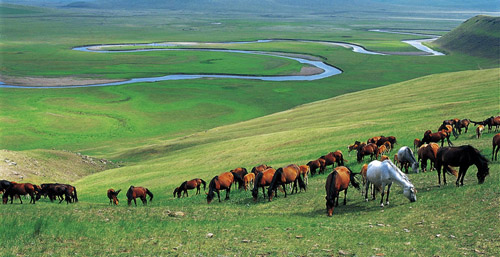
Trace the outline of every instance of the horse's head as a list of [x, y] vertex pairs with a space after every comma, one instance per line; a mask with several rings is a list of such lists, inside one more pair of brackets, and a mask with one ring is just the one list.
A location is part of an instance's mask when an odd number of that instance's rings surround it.
[[477, 175], [479, 185], [480, 184], [484, 183], [485, 179], [485, 177], [489, 175], [489, 168], [486, 164], [486, 166], [484, 166], [479, 169]]
[[413, 185], [408, 187], [406, 187], [403, 189], [403, 193], [410, 201], [411, 202], [415, 202], [417, 200], [416, 193], [417, 192]]
[[418, 165], [419, 167], [418, 162], [414, 162], [412, 165], [412, 169], [415, 173], [419, 173], [419, 171], [418, 167]]

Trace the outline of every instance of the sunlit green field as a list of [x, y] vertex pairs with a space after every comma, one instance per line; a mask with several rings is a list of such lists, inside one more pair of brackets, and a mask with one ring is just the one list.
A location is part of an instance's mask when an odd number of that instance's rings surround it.
[[[56, 89], [0, 89], [0, 145], [14, 156], [40, 160], [40, 166], [51, 166], [31, 181], [38, 182], [66, 182], [77, 186], [80, 202], [71, 205], [51, 203], [45, 198], [34, 204], [0, 205], [1, 256], [61, 256], [72, 255], [95, 256], [169, 256], [173, 255], [228, 256], [342, 256], [429, 256], [498, 255], [499, 165], [498, 161], [490, 162], [490, 173], [484, 184], [478, 185], [475, 166], [469, 167], [464, 187], [456, 188], [454, 177], [447, 176], [449, 185], [438, 187], [436, 171], [408, 175], [418, 191], [416, 203], [410, 203], [396, 184], [392, 187], [390, 206], [379, 208], [379, 200], [366, 202], [359, 191], [349, 188], [347, 205], [335, 208], [333, 218], [326, 217], [324, 184], [327, 174], [310, 177], [307, 191], [284, 198], [282, 193], [270, 203], [260, 195], [254, 203], [249, 192], [232, 189], [230, 200], [207, 205], [204, 193], [174, 200], [171, 193], [181, 182], [198, 176], [208, 182], [214, 176], [240, 166], [250, 169], [262, 162], [277, 168], [292, 163], [303, 164], [331, 151], [342, 150], [352, 170], [359, 171], [363, 163], [355, 163], [355, 153], [347, 154], [347, 145], [379, 135], [396, 135], [399, 147], [413, 144], [428, 128], [435, 132], [443, 120], [454, 118], [480, 120], [499, 114], [499, 68], [497, 61], [452, 52], [445, 56], [379, 56], [359, 54], [345, 48], [317, 43], [286, 42], [210, 46], [216, 48], [280, 52], [310, 55], [342, 70], [343, 74], [316, 81], [280, 82], [228, 79], [204, 79], [133, 84], [112, 87]], [[246, 15], [228, 16], [221, 14], [190, 16], [174, 11], [129, 14], [124, 11], [53, 9], [0, 5], [2, 36], [0, 40], [0, 76], [14, 78], [125, 79], [179, 74], [218, 73], [225, 74], [276, 75], [298, 73], [303, 65], [287, 59], [239, 54], [187, 51], [126, 53], [87, 53], [70, 50], [76, 45], [165, 42], [219, 42], [282, 38], [349, 42], [361, 45], [371, 50], [387, 52], [415, 52], [414, 48], [400, 42], [410, 36], [371, 32], [367, 29], [387, 28], [441, 34], [459, 25], [457, 20], [387, 20], [380, 17], [358, 18], [345, 14], [321, 18], [306, 16], [278, 19]], [[494, 132], [486, 133], [478, 140], [474, 134], [475, 127], [470, 125], [469, 132], [452, 141], [457, 145], [471, 144], [489, 159]], [[146, 206], [127, 207], [125, 193], [130, 185], [148, 187], [154, 194], [154, 200]], [[122, 162], [126, 166], [98, 172], [80, 163], [81, 159], [72, 151]], [[108, 206], [107, 188], [122, 189], [119, 206]], [[186, 216], [174, 217], [175, 211], [182, 211]]]

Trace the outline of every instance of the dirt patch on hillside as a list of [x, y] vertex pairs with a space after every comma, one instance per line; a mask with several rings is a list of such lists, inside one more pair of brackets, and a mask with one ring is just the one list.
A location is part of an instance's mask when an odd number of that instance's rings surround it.
[[310, 66], [311, 67], [302, 67], [300, 72], [297, 74], [292, 74], [295, 75], [308, 76], [313, 75], [320, 74], [324, 72], [324, 70], [319, 68]]
[[0, 150], [0, 179], [3, 179], [20, 182], [24, 181], [36, 183], [51, 182], [61, 182], [65, 183], [70, 182], [91, 174], [109, 169], [119, 167], [120, 165], [108, 160], [95, 158], [77, 153], [67, 151], [49, 150], [16, 151], [4, 150]]
[[47, 77], [19, 77], [0, 75], [0, 81], [8, 85], [21, 86], [41, 87], [48, 86], [66, 86], [87, 85], [108, 83], [122, 81], [124, 80], [99, 79], [89, 79], [73, 77], [45, 78]]

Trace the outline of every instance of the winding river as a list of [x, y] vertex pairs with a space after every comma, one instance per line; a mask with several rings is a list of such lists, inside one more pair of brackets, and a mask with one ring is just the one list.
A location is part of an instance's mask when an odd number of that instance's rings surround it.
[[[220, 78], [249, 79], [267, 81], [308, 81], [322, 79], [342, 73], [340, 69], [320, 61], [308, 60], [304, 58], [288, 56], [284, 54], [257, 51], [235, 50], [174, 48], [162, 48], [129, 50], [103, 50], [112, 47], [128, 46], [149, 47], [167, 47], [184, 46], [203, 44], [240, 44], [265, 43], [279, 41], [289, 41], [313, 43], [319, 43], [350, 48], [357, 53], [375, 55], [389, 55], [391, 54], [370, 51], [358, 45], [342, 42], [317, 41], [311, 40], [275, 39], [277, 40], [265, 40], [234, 42], [206, 43], [183, 43], [177, 42], [161, 43], [139, 44], [124, 44], [102, 45], [82, 46], [73, 48], [73, 50], [78, 51], [100, 53], [115, 53], [134, 52], [157, 51], [205, 51], [231, 53], [236, 53], [260, 55], [271, 56], [290, 59], [313, 66], [322, 70], [320, 74], [305, 75], [267, 76], [224, 75], [222, 74], [196, 74], [190, 75], [182, 74], [143, 78], [135, 78], [128, 80], [115, 82], [94, 84], [82, 85], [54, 86], [22, 86], [10, 85], [0, 82], [0, 88], [36, 88], [40, 89], [53, 88], [70, 88], [89, 87], [112, 86], [123, 85], [142, 82], [155, 82], [171, 80], [180, 80], [206, 78]], [[439, 38], [433, 35], [426, 35], [422, 34], [398, 32], [383, 30], [370, 30], [375, 32], [392, 33], [433, 37], [428, 39], [412, 40], [407, 40], [401, 41], [411, 45], [430, 56], [439, 56], [444, 54], [433, 50], [423, 45], [422, 42], [429, 42]]]

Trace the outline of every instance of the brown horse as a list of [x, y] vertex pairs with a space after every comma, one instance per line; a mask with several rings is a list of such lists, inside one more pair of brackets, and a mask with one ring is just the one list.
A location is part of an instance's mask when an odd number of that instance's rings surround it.
[[4, 180], [0, 180], [0, 193], [4, 192], [5, 190], [11, 186], [13, 185], [11, 184], [16, 184], [16, 182]]
[[381, 156], [386, 153], [388, 153], [387, 147], [384, 145], [380, 145], [382, 146], [378, 147], [376, 157], [377, 155], [377, 159], [379, 155]]
[[261, 164], [261, 165], [256, 166], [252, 168], [251, 172], [255, 174], [257, 176], [258, 173], [260, 173], [269, 168], [271, 168], [271, 167], [265, 164]]
[[228, 201], [231, 188], [231, 185], [236, 182], [241, 183], [243, 183], [243, 179], [237, 174], [233, 172], [224, 172], [217, 176], [216, 176], [210, 181], [209, 186], [209, 191], [207, 194], [207, 203], [210, 204], [214, 197], [216, 191], [219, 201], [221, 203], [219, 191], [222, 190], [226, 190], [226, 198], [224, 198]]
[[261, 186], [264, 197], [265, 197], [265, 187], [270, 185], [275, 174], [276, 170], [272, 168], [268, 168], [256, 176], [254, 184], [254, 188], [252, 190], [253, 201], [257, 201], [258, 195], [258, 190]]
[[448, 143], [449, 147], [453, 145], [449, 138], [449, 134], [446, 132], [442, 130], [434, 133], [431, 132], [431, 130], [427, 130], [424, 134], [424, 136], [421, 141], [419, 145], [416, 146], [419, 147], [423, 144], [428, 143], [434, 142], [438, 143], [437, 142], [441, 141], [441, 147], [443, 147], [444, 141], [446, 139]]
[[316, 159], [318, 160], [311, 161], [306, 164], [310, 168], [311, 176], [314, 176], [316, 173], [316, 171], [319, 167], [319, 174], [323, 173], [325, 168], [325, 160], [323, 159]]
[[255, 174], [253, 173], [249, 173], [245, 175], [243, 179], [244, 181], [244, 188], [246, 192], [248, 188], [252, 186], [253, 186], [253, 185], [255, 178]]
[[285, 167], [280, 168], [275, 172], [271, 183], [268, 188], [268, 198], [271, 202], [273, 197], [273, 193], [276, 189], [281, 184], [286, 198], [287, 194], [285, 185], [288, 184], [293, 183], [293, 188], [291, 192], [293, 194], [294, 190], [298, 193], [297, 182], [298, 182], [300, 189], [306, 190], [306, 186], [302, 179], [300, 175], [300, 170], [298, 166], [294, 164], [291, 164]]
[[355, 141], [355, 143], [350, 145], [348, 145], [348, 153], [349, 155], [351, 151], [356, 150], [357, 150], [358, 146], [362, 143], [358, 141]]
[[476, 131], [476, 135], [478, 139], [480, 138], [484, 130], [484, 126], [483, 125], [479, 125], [478, 127], [477, 125]]
[[[230, 171], [231, 172], [238, 174], [240, 177], [241, 178], [243, 179], [246, 174], [248, 174], [247, 169], [243, 167], [239, 167]], [[241, 189], [243, 188], [244, 184], [243, 182], [238, 182], [238, 188]]]
[[[333, 152], [331, 152], [326, 155], [321, 156], [319, 159], [323, 159], [325, 162], [324, 167], [327, 168], [327, 166], [332, 165], [332, 170], [334, 165], [336, 161], [335, 155], [334, 157]], [[320, 172], [321, 173], [322, 173], [321, 169]]]
[[117, 191], [116, 191], [113, 189], [108, 189], [107, 191], [107, 195], [110, 201], [110, 203], [108, 204], [113, 205], [111, 204], [118, 205], [119, 203], [119, 201], [117, 197], [118, 195], [121, 191], [121, 189], [120, 189]]
[[359, 145], [357, 151], [357, 160], [359, 164], [363, 159], [364, 156], [369, 155], [370, 155], [370, 158], [372, 161], [374, 156], [378, 157], [377, 154], [377, 152], [378, 148], [376, 144], [372, 143], [371, 143], [367, 145], [363, 143]]
[[75, 187], [71, 185], [67, 184], [51, 183], [48, 183], [44, 184], [40, 184], [41, 188], [40, 193], [37, 197], [37, 200], [40, 199], [41, 195], [48, 196], [51, 202], [57, 198], [59, 197], [60, 201], [58, 202], [60, 203], [64, 200], [66, 200], [67, 204], [68, 204], [72, 202], [78, 202], [77, 192]]
[[424, 144], [420, 142], [422, 141], [421, 140], [417, 138], [415, 138], [414, 141], [413, 145], [414, 147], [414, 151], [416, 151], [418, 147], [422, 146]]
[[3, 195], [2, 199], [4, 204], [8, 203], [8, 198], [10, 195], [11, 201], [11, 205], [13, 202], [13, 197], [18, 196], [21, 203], [22, 205], [22, 200], [20, 196], [23, 195], [30, 195], [30, 203], [36, 204], [35, 203], [36, 199], [36, 195], [39, 189], [32, 184], [30, 183], [12, 183], [10, 187], [6, 189], [4, 194]]
[[[500, 148], [500, 132], [493, 137], [492, 143], [493, 147], [492, 152], [492, 156], [491, 160], [493, 161], [494, 159], [497, 160], [498, 154], [498, 152]], [[495, 150], [496, 147], [496, 152]]]
[[145, 206], [147, 203], [146, 195], [149, 195], [150, 199], [149, 201], [151, 202], [153, 198], [153, 194], [146, 188], [142, 187], [138, 187], [130, 186], [126, 194], [128, 203], [128, 204], [130, 207], [132, 199], [137, 207], [136, 198], [140, 198]]
[[349, 184], [353, 185], [355, 188], [359, 189], [359, 184], [356, 182], [354, 177], [355, 175], [348, 167], [341, 166], [334, 169], [334, 171], [329, 174], [327, 178], [325, 186], [326, 194], [326, 202], [327, 216], [332, 216], [333, 212], [334, 206], [338, 206], [339, 193], [344, 190], [344, 205], [346, 205], [346, 199], [347, 191]]
[[[437, 153], [435, 166], [437, 170], [438, 176], [438, 185], [441, 185], [440, 176], [442, 166], [447, 171], [451, 172], [450, 166], [459, 167], [459, 173], [456, 181], [456, 185], [459, 186], [459, 182], [463, 187], [463, 180], [467, 170], [471, 165], [476, 165], [478, 171], [477, 176], [479, 185], [480, 184], [484, 183], [485, 177], [489, 174], [488, 159], [481, 155], [479, 151], [473, 147], [469, 145], [465, 145], [458, 147], [448, 147], [440, 148]], [[446, 183], [445, 172], [443, 172], [443, 181], [445, 185]]]
[[308, 183], [308, 175], [310, 171], [310, 167], [307, 165], [300, 165], [299, 167], [299, 171], [303, 178], [304, 183], [307, 185]]
[[337, 166], [344, 166], [344, 162], [346, 162], [348, 161], [344, 159], [343, 153], [339, 150], [338, 150], [334, 152], [333, 151], [333, 156], [334, 156], [336, 160]]
[[175, 198], [176, 193], [179, 199], [181, 196], [181, 192], [183, 192], [183, 197], [185, 194], [188, 198], [188, 190], [197, 189], [196, 194], [196, 195], [200, 194], [201, 188], [200, 190], [202, 183], [204, 187], [204, 191], [206, 188], [206, 182], [203, 180], [199, 178], [196, 178], [188, 181], [185, 181], [178, 187], [173, 192]]
[[417, 152], [418, 157], [418, 161], [421, 162], [421, 169], [425, 172], [427, 169], [427, 160], [430, 160], [431, 166], [430, 170], [432, 170], [436, 159], [437, 152], [439, 148], [439, 145], [435, 143], [431, 143], [429, 144], [425, 144], [420, 147]]
[[468, 126], [470, 125], [471, 121], [468, 119], [461, 119], [456, 125], [455, 123], [455, 128], [458, 132], [460, 135], [462, 132], [462, 128], [465, 128], [464, 134], [468, 132]]
[[473, 122], [475, 126], [479, 125], [488, 126], [488, 131], [489, 133], [494, 125], [495, 127], [495, 131], [497, 131], [499, 126], [500, 126], [500, 116], [495, 116], [497, 117], [492, 116], [488, 118], [481, 122], [470, 121], [472, 124]]

